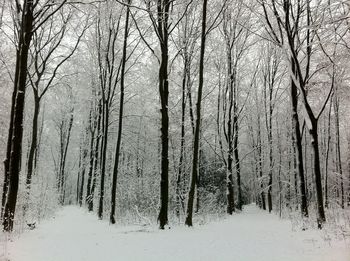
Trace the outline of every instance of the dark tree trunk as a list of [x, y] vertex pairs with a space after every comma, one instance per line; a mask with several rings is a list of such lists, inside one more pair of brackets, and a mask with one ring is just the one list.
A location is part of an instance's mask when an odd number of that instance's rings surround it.
[[82, 206], [83, 200], [84, 191], [85, 177], [85, 165], [83, 162], [82, 167], [82, 168], [80, 176], [81, 177], [79, 193], [79, 205]]
[[[121, 74], [120, 85], [119, 118], [118, 134], [115, 155], [115, 160], [114, 164], [112, 184], [111, 199], [111, 204], [110, 223], [115, 224], [115, 219], [116, 197], [116, 193], [117, 181], [119, 166], [119, 159], [121, 144], [122, 137], [123, 121], [124, 99], [125, 79], [125, 71], [127, 55], [127, 41], [128, 37], [129, 15], [129, 6], [127, 6], [126, 15], [124, 35], [123, 52], [121, 64]], [[131, 0], [127, 1], [128, 5], [130, 5]]]
[[[268, 82], [269, 92], [268, 105], [266, 116], [266, 120], [267, 132], [269, 151], [269, 160], [268, 181], [268, 190], [267, 194], [268, 206], [268, 210], [270, 214], [271, 212], [273, 207], [272, 198], [272, 192], [273, 172], [273, 153], [272, 126], [272, 118], [273, 108], [272, 104], [273, 88], [273, 81], [272, 83]], [[265, 103], [267, 102], [266, 99], [266, 88], [265, 91]], [[268, 72], [271, 77], [270, 73], [272, 72]]]
[[328, 208], [329, 201], [328, 200], [328, 170], [329, 156], [331, 137], [331, 117], [332, 105], [332, 101], [333, 99], [330, 100], [330, 101], [328, 117], [327, 137], [326, 149], [325, 162], [324, 183], [325, 182], [324, 186], [325, 198], [325, 208]]
[[[237, 108], [233, 111], [235, 111], [235, 114], [233, 118], [234, 136], [234, 151], [235, 165], [237, 180], [237, 187], [238, 195], [237, 204], [237, 208], [240, 210], [242, 210], [243, 201], [242, 200], [242, 196], [241, 177], [240, 162], [238, 150], [238, 120], [237, 113], [238, 115]], [[237, 107], [236, 103], [235, 101], [235, 106]]]
[[[235, 107], [235, 83], [236, 79], [235, 78], [235, 69], [233, 64], [232, 51], [231, 36], [228, 31], [227, 27], [227, 23], [225, 20], [224, 27], [225, 41], [227, 61], [227, 79], [226, 94], [228, 91], [228, 103], [227, 130], [227, 135], [225, 135], [228, 146], [227, 159], [227, 172], [226, 183], [227, 205], [227, 213], [231, 215], [235, 211], [234, 196], [234, 192], [233, 185], [234, 187], [233, 174], [233, 161], [234, 153], [236, 157], [236, 155], [234, 151], [235, 147], [235, 136], [234, 138], [235, 132]], [[225, 103], [224, 105], [225, 111], [227, 107]], [[230, 19], [225, 17], [224, 19]], [[223, 101], [226, 102], [226, 100]]]
[[20, 61], [19, 62], [20, 57], [20, 53], [17, 49], [16, 56], [16, 65], [14, 83], [14, 88], [12, 96], [11, 107], [10, 120], [8, 137], [7, 144], [6, 157], [4, 161], [4, 176], [3, 191], [2, 195], [1, 214], [1, 219], [3, 218], [4, 210], [7, 196], [9, 181], [9, 171], [12, 142], [13, 128], [14, 112], [16, 99], [17, 89], [17, 84], [19, 71]]
[[309, 131], [311, 136], [311, 142], [314, 154], [314, 170], [315, 180], [316, 194], [317, 200], [318, 220], [318, 224], [319, 228], [322, 228], [322, 222], [323, 224], [326, 220], [324, 209], [323, 201], [322, 188], [321, 172], [320, 165], [319, 149], [318, 138], [318, 126], [317, 119], [311, 118], [311, 121], [312, 127]]
[[[301, 212], [303, 217], [308, 217], [308, 208], [307, 203], [306, 186], [304, 172], [303, 156], [302, 145], [302, 139], [300, 131], [300, 125], [297, 111], [298, 109], [298, 91], [296, 86], [293, 80], [291, 80], [291, 92], [292, 112], [293, 126], [295, 142], [297, 163], [299, 178], [300, 193], [301, 201]], [[293, 73], [295, 70], [295, 65], [293, 62], [292, 67]]]
[[10, 126], [9, 134], [11, 134], [11, 152], [6, 154], [10, 154], [9, 163], [7, 169], [5, 163], [5, 173], [8, 168], [8, 192], [4, 209], [3, 226], [5, 231], [12, 231], [16, 206], [19, 180], [19, 174], [21, 166], [22, 147], [23, 129], [23, 119], [25, 103], [25, 97], [27, 72], [28, 54], [32, 37], [32, 30], [34, 18], [33, 15], [33, 9], [34, 5], [33, 1], [29, 1], [25, 0], [23, 4], [23, 11], [21, 25], [19, 35], [19, 43], [16, 62], [16, 69], [18, 69], [18, 77], [14, 83], [14, 91], [16, 91], [15, 105], [13, 107], [13, 117], [12, 134]]
[[260, 183], [260, 191], [261, 189], [260, 196], [263, 210], [266, 210], [266, 204], [264, 188], [263, 177], [262, 154], [262, 148], [261, 133], [260, 114], [258, 114], [258, 126], [257, 141], [258, 159], [258, 164]]
[[103, 131], [101, 149], [101, 163], [100, 184], [100, 192], [99, 199], [98, 214], [98, 218], [101, 219], [103, 218], [104, 192], [105, 180], [106, 165], [106, 161], [108, 138], [108, 134], [109, 114], [109, 110], [107, 102], [103, 101], [102, 116], [102, 126]]
[[292, 146], [293, 152], [292, 156], [293, 160], [293, 164], [294, 180], [294, 191], [295, 205], [295, 209], [298, 210], [299, 203], [298, 196], [298, 165], [297, 163], [298, 161], [296, 149], [296, 145], [294, 128], [293, 126], [293, 132], [291, 136], [292, 140]]
[[[85, 182], [86, 163], [87, 150], [86, 145], [84, 140], [84, 142], [81, 146], [83, 146], [82, 151], [80, 166], [79, 171], [80, 172], [79, 175], [80, 179], [79, 184], [80, 185], [79, 192], [79, 197], [78, 202], [81, 207], [83, 203], [84, 188]], [[86, 132], [86, 137], [88, 137], [88, 129]]]
[[348, 189], [347, 194], [348, 192], [347, 201], [347, 206], [350, 206], [350, 137], [348, 133], [347, 140], [347, 163], [348, 179]]
[[[233, 101], [234, 97], [233, 96], [233, 85], [232, 81], [230, 81], [229, 92], [229, 111], [228, 113], [227, 132], [228, 151], [227, 156], [227, 178], [226, 183], [227, 189], [226, 187], [227, 193], [227, 213], [231, 215], [235, 210], [234, 200], [233, 179], [233, 153], [234, 155], [233, 141], [234, 137], [233, 136], [233, 130], [232, 115]], [[230, 68], [230, 64], [229, 62], [229, 66]]]
[[161, 51], [161, 58], [159, 70], [159, 89], [161, 108], [161, 170], [160, 193], [160, 209], [158, 217], [159, 224], [159, 228], [163, 230], [168, 221], [168, 194], [169, 180], [168, 176], [169, 168], [169, 161], [168, 157], [169, 149], [169, 126], [168, 103], [169, 88], [168, 75], [168, 48], [169, 26], [168, 22], [169, 16], [170, 4], [170, 0], [158, 0], [158, 11], [157, 30]]
[[32, 131], [32, 137], [29, 151], [27, 169], [27, 175], [26, 180], [27, 192], [29, 195], [30, 189], [32, 176], [34, 168], [34, 160], [37, 148], [38, 143], [37, 139], [38, 135], [38, 118], [40, 110], [40, 100], [38, 96], [37, 91], [34, 91], [34, 109]]
[[58, 177], [58, 183], [59, 201], [61, 205], [64, 205], [65, 197], [65, 185], [66, 171], [65, 171], [68, 148], [70, 143], [71, 129], [72, 131], [73, 121], [73, 109], [71, 109], [69, 118], [68, 122], [68, 126], [66, 126], [66, 119], [62, 119], [62, 121], [60, 127], [60, 161]]
[[335, 127], [336, 137], [335, 135], [336, 141], [336, 171], [338, 176], [339, 174], [340, 184], [340, 205], [343, 210], [344, 208], [345, 199], [344, 192], [344, 188], [343, 173], [341, 157], [340, 139], [339, 116], [339, 99], [338, 94], [336, 89], [334, 97], [334, 104], [333, 102], [334, 107]]
[[196, 112], [197, 114], [194, 138], [193, 155], [192, 175], [191, 178], [189, 194], [188, 196], [187, 213], [185, 224], [188, 226], [192, 226], [192, 220], [194, 197], [195, 191], [195, 187], [197, 183], [198, 167], [199, 150], [199, 146], [201, 115], [201, 110], [202, 92], [204, 81], [204, 61], [205, 49], [206, 33], [206, 27], [207, 1], [208, 0], [203, 0], [202, 26], [201, 39], [200, 55], [199, 72], [199, 82], [197, 99]]
[[95, 135], [97, 124], [93, 118], [92, 112], [92, 108], [91, 107], [90, 115], [89, 124], [90, 122], [89, 131], [90, 129], [89, 156], [89, 166], [87, 182], [86, 191], [86, 196], [85, 201], [88, 205], [89, 206], [90, 205], [91, 195], [91, 190], [93, 178], [94, 154], [95, 155], [94, 149]]
[[167, 45], [164, 46], [162, 46], [162, 58], [161, 65], [159, 71], [159, 85], [161, 100], [161, 180], [160, 184], [161, 198], [161, 206], [158, 218], [161, 230], [165, 228], [164, 227], [168, 222], [168, 179], [169, 161], [168, 157], [169, 139], [169, 127], [168, 104], [168, 55]]

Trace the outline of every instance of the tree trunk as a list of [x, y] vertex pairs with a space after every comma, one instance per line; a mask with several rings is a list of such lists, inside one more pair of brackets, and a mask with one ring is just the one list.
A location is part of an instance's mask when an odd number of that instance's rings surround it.
[[168, 221], [169, 176], [169, 130], [168, 100], [169, 93], [168, 70], [168, 48], [169, 26], [168, 22], [170, 9], [170, 0], [165, 0], [163, 1], [158, 1], [158, 12], [157, 31], [160, 44], [161, 54], [161, 58], [158, 77], [159, 83], [158, 83], [161, 107], [161, 169], [160, 192], [160, 209], [158, 217], [159, 224], [159, 228], [163, 230]]
[[16, 68], [18, 68], [18, 79], [16, 79], [14, 89], [16, 92], [15, 104], [13, 107], [13, 118], [12, 132], [11, 134], [11, 126], [9, 132], [12, 138], [11, 149], [10, 155], [8, 168], [5, 167], [5, 171], [9, 169], [8, 180], [8, 191], [4, 210], [3, 221], [3, 226], [5, 231], [12, 231], [13, 227], [14, 217], [16, 207], [18, 188], [20, 167], [21, 167], [22, 146], [23, 130], [23, 119], [25, 103], [25, 97], [27, 72], [28, 54], [32, 37], [32, 30], [34, 17], [33, 16], [33, 9], [34, 5], [33, 1], [29, 1], [25, 0], [23, 4], [23, 12], [21, 26], [19, 34], [19, 44], [16, 62]]
[[[237, 180], [238, 199], [237, 200], [237, 208], [240, 210], [242, 210], [243, 201], [242, 200], [242, 196], [241, 177], [240, 162], [238, 150], [238, 122], [237, 109], [238, 108], [234, 109], [233, 125], [234, 131], [234, 151], [235, 165]], [[237, 107], [236, 103], [236, 101], [234, 106]]]
[[[272, 198], [272, 192], [273, 170], [273, 150], [272, 129], [272, 118], [273, 108], [272, 104], [273, 88], [273, 83], [267, 82], [266, 82], [269, 88], [268, 103], [268, 108], [264, 108], [267, 110], [266, 115], [266, 120], [267, 134], [269, 150], [268, 154], [269, 156], [269, 160], [268, 181], [268, 191], [267, 195], [268, 203], [268, 210], [270, 214], [271, 212], [273, 207]], [[265, 89], [265, 105], [267, 101], [266, 96], [266, 86]], [[271, 72], [269, 71], [268, 73], [270, 77]]]
[[334, 100], [334, 104], [333, 102], [334, 108], [335, 125], [336, 139], [336, 171], [338, 176], [339, 174], [340, 184], [340, 197], [341, 197], [340, 201], [340, 205], [343, 210], [344, 208], [345, 199], [344, 194], [344, 184], [343, 177], [342, 164], [341, 157], [340, 138], [339, 117], [339, 99], [337, 91], [335, 93]]
[[264, 188], [263, 177], [262, 154], [262, 149], [261, 132], [260, 115], [258, 112], [258, 124], [257, 141], [258, 159], [258, 164], [260, 183], [260, 196], [263, 210], [266, 210], [266, 204]]
[[16, 56], [16, 65], [14, 83], [14, 91], [13, 89], [11, 108], [10, 119], [9, 130], [7, 144], [6, 157], [4, 161], [4, 176], [3, 191], [2, 195], [1, 212], [0, 220], [1, 219], [3, 218], [4, 210], [7, 196], [9, 181], [9, 168], [11, 152], [12, 143], [13, 127], [14, 114], [16, 98], [17, 90], [17, 84], [19, 71], [20, 61], [19, 62], [20, 57], [20, 53], [17, 49]]
[[94, 170], [93, 171], [93, 178], [90, 192], [88, 202], [88, 210], [91, 211], [93, 210], [93, 206], [94, 196], [96, 186], [96, 182], [99, 169], [99, 162], [100, 158], [99, 156], [101, 151], [100, 147], [101, 137], [101, 130], [102, 110], [102, 102], [100, 99], [98, 106], [98, 116], [97, 123], [96, 140], [94, 150], [94, 157], [93, 162], [94, 160], [93, 166]]
[[[118, 133], [116, 149], [115, 154], [115, 160], [114, 164], [112, 184], [111, 199], [111, 204], [110, 223], [115, 224], [115, 218], [116, 196], [116, 192], [119, 163], [119, 157], [122, 137], [123, 121], [124, 100], [125, 78], [125, 71], [126, 63], [128, 31], [129, 21], [129, 6], [127, 6], [126, 15], [125, 26], [124, 37], [123, 50], [123, 54], [121, 64], [120, 94], [119, 120]], [[130, 1], [130, 0], [126, 2], [130, 5]]]
[[95, 137], [95, 133], [97, 125], [97, 124], [95, 120], [93, 120], [92, 112], [92, 108], [91, 107], [89, 123], [90, 124], [89, 128], [90, 132], [90, 141], [89, 146], [90, 144], [89, 153], [89, 166], [86, 191], [86, 196], [85, 201], [88, 205], [89, 206], [90, 205], [91, 195], [91, 190], [93, 178], [94, 155], [95, 154], [94, 149]]
[[180, 211], [182, 207], [183, 205], [184, 207], [184, 201], [181, 188], [183, 172], [184, 168], [184, 162], [185, 140], [185, 121], [186, 99], [186, 88], [187, 66], [187, 62], [185, 58], [184, 64], [184, 68], [182, 86], [182, 91], [181, 112], [181, 135], [180, 140], [181, 138], [180, 147], [180, 156], [179, 160], [178, 173], [176, 183], [176, 213], [177, 217], [180, 217]]
[[71, 109], [70, 113], [70, 117], [68, 121], [68, 126], [66, 127], [64, 123], [65, 123], [65, 119], [62, 119], [61, 126], [61, 130], [60, 128], [61, 133], [60, 138], [61, 138], [60, 149], [60, 163], [58, 180], [59, 200], [60, 204], [64, 206], [65, 196], [65, 177], [66, 175], [65, 170], [67, 155], [69, 145], [70, 141], [71, 131], [73, 123], [73, 109]]
[[108, 139], [108, 133], [109, 117], [109, 113], [108, 102], [106, 102], [103, 98], [102, 105], [102, 126], [103, 132], [101, 148], [101, 163], [100, 184], [100, 192], [99, 199], [98, 214], [98, 218], [102, 220], [103, 216], [104, 195], [105, 178], [106, 166], [106, 158]]
[[329, 201], [328, 198], [328, 170], [329, 156], [331, 137], [331, 117], [332, 105], [332, 101], [333, 99], [330, 100], [330, 101], [328, 117], [327, 137], [326, 149], [325, 162], [324, 183], [325, 182], [324, 186], [325, 198], [325, 208], [328, 208]]
[[[78, 202], [81, 207], [83, 203], [84, 187], [85, 181], [86, 163], [87, 150], [86, 145], [84, 140], [84, 144], [80, 145], [83, 146], [82, 150], [81, 161], [81, 165], [79, 171], [81, 171], [80, 176], [79, 174], [80, 180], [79, 197]], [[88, 129], [86, 132], [86, 137], [88, 137]]]
[[322, 222], [323, 224], [326, 220], [324, 209], [323, 201], [322, 188], [321, 174], [320, 165], [319, 151], [318, 136], [318, 126], [317, 119], [311, 117], [311, 121], [312, 127], [309, 131], [311, 136], [311, 142], [314, 154], [314, 166], [315, 184], [317, 201], [318, 219], [318, 227], [322, 229]]
[[194, 138], [193, 154], [192, 171], [189, 194], [188, 196], [187, 213], [185, 224], [188, 226], [192, 226], [192, 219], [194, 198], [195, 188], [197, 181], [198, 168], [199, 146], [201, 115], [201, 110], [202, 92], [204, 81], [204, 56], [205, 52], [206, 30], [206, 22], [207, 4], [207, 0], [203, 0], [202, 26], [201, 39], [200, 55], [199, 72], [199, 82], [197, 98], [196, 111], [197, 114]]
[[32, 137], [29, 151], [27, 168], [26, 187], [28, 195], [29, 195], [30, 191], [31, 182], [33, 171], [34, 159], [37, 148], [38, 124], [38, 118], [40, 110], [40, 100], [35, 90], [34, 92], [34, 109], [32, 131]]
[[[296, 86], [293, 80], [291, 80], [291, 92], [292, 112], [293, 126], [296, 149], [297, 167], [298, 167], [299, 179], [300, 193], [301, 201], [301, 212], [303, 217], [308, 217], [308, 208], [307, 203], [306, 188], [304, 172], [303, 156], [302, 145], [302, 139], [300, 131], [300, 125], [297, 111], [298, 109], [298, 91]], [[295, 65], [292, 61], [292, 69], [294, 74], [295, 69]]]

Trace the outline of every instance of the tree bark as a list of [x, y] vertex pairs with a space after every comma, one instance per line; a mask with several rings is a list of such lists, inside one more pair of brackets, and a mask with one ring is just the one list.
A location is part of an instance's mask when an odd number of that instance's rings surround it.
[[326, 149], [325, 162], [324, 182], [325, 204], [325, 208], [328, 208], [329, 201], [328, 198], [328, 172], [329, 156], [331, 137], [331, 117], [332, 105], [332, 101], [333, 99], [330, 100], [330, 101], [328, 117], [327, 137]]
[[101, 140], [101, 163], [100, 184], [100, 191], [99, 200], [98, 213], [98, 217], [101, 221], [103, 217], [104, 193], [105, 182], [106, 162], [107, 148], [108, 140], [108, 136], [109, 114], [109, 109], [106, 101], [103, 98], [102, 105], [102, 124], [103, 134]]
[[196, 110], [196, 114], [197, 114], [194, 138], [193, 154], [192, 171], [190, 186], [189, 195], [188, 194], [187, 214], [185, 224], [188, 226], [192, 226], [193, 205], [194, 201], [195, 187], [197, 183], [198, 168], [199, 146], [200, 131], [201, 119], [201, 111], [202, 91], [204, 83], [204, 61], [205, 49], [206, 33], [206, 27], [207, 1], [208, 0], [203, 0], [202, 24], [201, 41], [200, 53], [199, 74], [199, 82], [197, 98]]
[[26, 181], [27, 191], [28, 195], [30, 191], [30, 189], [32, 176], [34, 167], [33, 168], [35, 154], [37, 149], [37, 145], [38, 141], [37, 142], [38, 130], [38, 119], [40, 111], [40, 100], [36, 91], [34, 91], [34, 109], [32, 127], [32, 137], [29, 152], [28, 158], [27, 173]]
[[88, 200], [88, 210], [91, 211], [93, 210], [94, 196], [96, 185], [97, 176], [100, 169], [99, 166], [100, 166], [99, 162], [100, 158], [101, 146], [100, 147], [101, 140], [101, 136], [102, 106], [102, 100], [100, 100], [98, 104], [98, 108], [97, 125], [96, 135], [95, 139], [96, 139], [93, 156], [94, 157], [93, 161], [93, 178]]
[[169, 172], [169, 126], [168, 103], [169, 90], [168, 73], [168, 48], [169, 26], [168, 22], [169, 16], [170, 4], [171, 4], [169, 0], [158, 0], [158, 12], [157, 28], [161, 51], [161, 58], [159, 70], [158, 80], [161, 108], [161, 169], [160, 192], [160, 209], [158, 217], [159, 224], [159, 228], [163, 229], [168, 222], [168, 218], [169, 176], [168, 178]]
[[124, 98], [125, 80], [125, 71], [127, 55], [127, 41], [128, 37], [129, 15], [129, 6], [131, 1], [129, 0], [127, 2], [128, 5], [126, 11], [125, 27], [124, 34], [123, 52], [121, 64], [120, 94], [119, 109], [119, 121], [117, 142], [115, 154], [115, 160], [114, 164], [112, 184], [111, 199], [111, 204], [110, 223], [115, 224], [115, 219], [116, 197], [116, 193], [117, 181], [119, 166], [119, 157], [121, 145], [122, 136], [123, 122]]
[[336, 142], [336, 171], [338, 176], [339, 174], [340, 184], [340, 205], [343, 210], [344, 208], [345, 199], [344, 194], [344, 188], [343, 173], [341, 155], [340, 138], [339, 117], [339, 99], [338, 95], [337, 90], [335, 92], [333, 105], [334, 107], [335, 126]]
[[22, 147], [23, 129], [23, 119], [25, 103], [25, 97], [27, 73], [28, 53], [32, 37], [33, 21], [34, 21], [33, 12], [34, 5], [33, 1], [25, 0], [23, 4], [23, 11], [21, 25], [19, 35], [19, 44], [16, 62], [16, 68], [18, 68], [18, 80], [16, 78], [14, 90], [16, 93], [15, 104], [13, 108], [13, 118], [12, 133], [10, 129], [8, 134], [11, 134], [11, 149], [10, 155], [8, 169], [5, 165], [5, 173], [7, 169], [9, 170], [8, 178], [8, 191], [4, 208], [3, 223], [3, 227], [5, 231], [12, 231], [17, 200], [19, 178], [19, 174], [21, 166]]
[[260, 196], [263, 210], [266, 210], [266, 204], [264, 188], [263, 177], [262, 154], [262, 149], [261, 130], [260, 115], [258, 112], [258, 124], [257, 141], [258, 159], [258, 164], [260, 183]]
[[[291, 95], [292, 111], [293, 127], [295, 142], [297, 165], [299, 177], [300, 194], [301, 200], [301, 213], [303, 217], [308, 217], [308, 208], [307, 201], [306, 188], [304, 172], [303, 156], [302, 145], [302, 139], [300, 131], [300, 125], [297, 111], [298, 109], [298, 89], [292, 78], [291, 83]], [[292, 69], [294, 74], [295, 69], [295, 65], [292, 61]]]
[[184, 69], [183, 73], [182, 90], [181, 111], [181, 127], [180, 156], [179, 160], [178, 173], [176, 183], [176, 213], [177, 217], [180, 217], [180, 211], [181, 209], [184, 205], [184, 201], [181, 188], [183, 172], [184, 168], [184, 163], [185, 141], [185, 121], [186, 99], [186, 88], [187, 66], [187, 62], [185, 58], [184, 63]]

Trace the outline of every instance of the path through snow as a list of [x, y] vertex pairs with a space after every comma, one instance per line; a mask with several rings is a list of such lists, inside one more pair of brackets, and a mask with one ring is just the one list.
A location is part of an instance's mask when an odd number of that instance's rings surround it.
[[247, 206], [243, 212], [221, 221], [192, 228], [177, 227], [164, 231], [160, 231], [153, 227], [124, 227], [110, 226], [107, 222], [98, 221], [96, 217], [79, 208], [70, 206], [65, 208], [58, 212], [55, 218], [42, 223], [35, 230], [26, 232], [9, 244], [7, 254], [10, 261], [142, 261], [231, 261], [350, 261], [350, 248], [345, 241], [337, 242], [325, 242], [322, 238], [322, 233], [318, 231], [308, 231], [292, 232], [290, 221], [282, 220], [275, 216], [264, 213], [253, 206]]

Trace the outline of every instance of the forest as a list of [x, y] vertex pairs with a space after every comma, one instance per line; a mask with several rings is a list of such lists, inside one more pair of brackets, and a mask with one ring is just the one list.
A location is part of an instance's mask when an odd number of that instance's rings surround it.
[[350, 237], [350, 74], [350, 3], [345, 0], [44, 0], [2, 0], [0, 6], [0, 145], [1, 223], [3, 232], [21, 233], [28, 228], [33, 228], [65, 206], [74, 205], [94, 214], [97, 220], [107, 220], [110, 224], [125, 225], [139, 223], [156, 224], [161, 231], [175, 225], [195, 227], [214, 219], [244, 214], [245, 207], [254, 203], [263, 212], [302, 224], [302, 229], [322, 229], [332, 224]]

